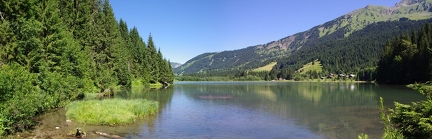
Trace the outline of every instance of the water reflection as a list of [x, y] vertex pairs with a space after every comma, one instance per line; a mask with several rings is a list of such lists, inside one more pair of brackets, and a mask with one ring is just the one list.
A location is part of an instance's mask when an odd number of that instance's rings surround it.
[[[181, 82], [175, 84], [173, 88], [146, 92], [138, 89], [117, 94], [119, 98], [130, 99], [141, 98], [158, 101], [160, 105], [159, 114], [142, 118], [130, 125], [120, 126], [105, 126], [73, 125], [60, 130], [72, 129], [79, 126], [91, 132], [103, 130], [108, 133], [120, 135], [129, 138], [297, 138], [301, 139], [306, 138], [356, 138], [359, 133], [367, 133], [372, 138], [380, 138], [382, 134], [382, 127], [379, 117], [379, 97], [383, 97], [387, 106], [393, 106], [393, 101], [407, 103], [424, 99], [422, 95], [405, 87], [352, 83], [318, 83], [296, 82]], [[42, 119], [43, 127], [53, 128], [65, 120], [64, 111], [58, 111], [47, 115]], [[46, 128], [38, 128], [42, 131]], [[97, 138], [96, 135], [90, 138]]]
[[[390, 102], [394, 100], [405, 102], [415, 101], [424, 98], [414, 91], [404, 88], [386, 88], [386, 86], [379, 86], [372, 84], [346, 83], [302, 83], [292, 82], [288, 83], [272, 82], [233, 82], [229, 83], [217, 82], [209, 83], [180, 84], [175, 86], [175, 92], [181, 92], [188, 97], [197, 101], [202, 101], [218, 105], [222, 105], [239, 106], [243, 109], [256, 109], [270, 113], [272, 116], [281, 117], [283, 119], [296, 121], [295, 124], [308, 127], [308, 129], [327, 138], [356, 138], [359, 133], [367, 133], [373, 138], [377, 138], [381, 136], [382, 132], [382, 126], [379, 120], [379, 97], [383, 97]], [[225, 98], [221, 96], [229, 96], [236, 99], [216, 99], [219, 98]], [[215, 99], [199, 97], [202, 96], [210, 96], [211, 94]], [[267, 120], [271, 121], [276, 120], [269, 117]], [[401, 95], [406, 96], [402, 98], [396, 97]], [[385, 93], [392, 92], [392, 94]]]
[[140, 138], [136, 135], [139, 135], [144, 130], [150, 134], [154, 134], [156, 131], [156, 126], [157, 120], [167, 107], [170, 107], [170, 105], [173, 95], [174, 89], [171, 87], [168, 88], [162, 89], [157, 89], [150, 91], [144, 91], [143, 89], [137, 88], [132, 88], [131, 91], [124, 91], [118, 94], [117, 97], [125, 99], [137, 99], [141, 98], [154, 101], [158, 101], [159, 103], [159, 113], [156, 115], [148, 116], [143, 118], [136, 122], [134, 123], [138, 123], [138, 124], [140, 128], [136, 128], [141, 130], [139, 130], [139, 132], [130, 133], [126, 136], [129, 138]]

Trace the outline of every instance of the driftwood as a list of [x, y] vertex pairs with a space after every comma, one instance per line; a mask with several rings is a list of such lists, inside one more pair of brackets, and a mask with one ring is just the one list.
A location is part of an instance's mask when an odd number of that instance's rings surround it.
[[103, 137], [113, 139], [125, 139], [123, 137], [116, 135], [111, 135], [106, 133], [100, 132], [95, 132], [95, 134], [96, 134]]

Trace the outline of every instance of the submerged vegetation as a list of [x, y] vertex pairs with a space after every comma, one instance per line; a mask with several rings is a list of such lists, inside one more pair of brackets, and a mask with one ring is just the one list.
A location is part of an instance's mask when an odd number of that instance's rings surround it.
[[149, 115], [155, 114], [158, 110], [158, 102], [150, 101], [142, 99], [129, 100], [119, 99], [105, 99], [103, 100], [95, 100], [75, 101], [71, 103], [66, 106], [66, 116], [72, 120], [73, 120], [87, 124], [96, 125], [115, 125], [132, 123], [136, 118]]

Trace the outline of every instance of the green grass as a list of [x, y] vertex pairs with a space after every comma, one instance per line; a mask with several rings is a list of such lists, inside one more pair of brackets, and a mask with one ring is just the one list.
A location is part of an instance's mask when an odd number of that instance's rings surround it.
[[150, 84], [150, 88], [154, 89], [158, 89], [164, 86], [162, 85], [164, 84], [158, 83], [153, 83], [155, 84]]
[[301, 74], [305, 74], [309, 71], [317, 71], [318, 73], [322, 72], [322, 66], [319, 60], [314, 60], [316, 61], [308, 63], [304, 65], [302, 65], [304, 66], [297, 71], [297, 72]]
[[105, 99], [103, 100], [95, 100], [75, 101], [67, 105], [66, 108], [67, 112], [66, 113], [67, 118], [83, 123], [93, 125], [119, 125], [132, 123], [136, 118], [154, 114], [158, 111], [158, 102], [141, 99], [130, 100], [118, 99]]
[[262, 67], [260, 67], [256, 69], [252, 70], [255, 72], [264, 71], [270, 71], [273, 67], [274, 66], [278, 63], [277, 62], [273, 62], [269, 64]]
[[140, 80], [133, 80], [131, 84], [131, 87], [139, 87], [143, 88], [144, 86], [143, 82]]
[[197, 61], [198, 60], [193, 60], [195, 61], [192, 61], [188, 63], [187, 62], [185, 66], [181, 66], [181, 70], [183, 70], [187, 68]]

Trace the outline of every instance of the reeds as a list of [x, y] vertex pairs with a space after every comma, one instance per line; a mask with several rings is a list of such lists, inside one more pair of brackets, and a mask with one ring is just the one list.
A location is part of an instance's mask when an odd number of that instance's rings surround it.
[[158, 110], [158, 102], [153, 101], [149, 101], [144, 99], [126, 100], [122, 99], [105, 99], [103, 100], [93, 100], [77, 101], [73, 102], [66, 106], [66, 115], [68, 118], [82, 123], [94, 125], [118, 125], [132, 123], [136, 118], [149, 115], [155, 114]]

